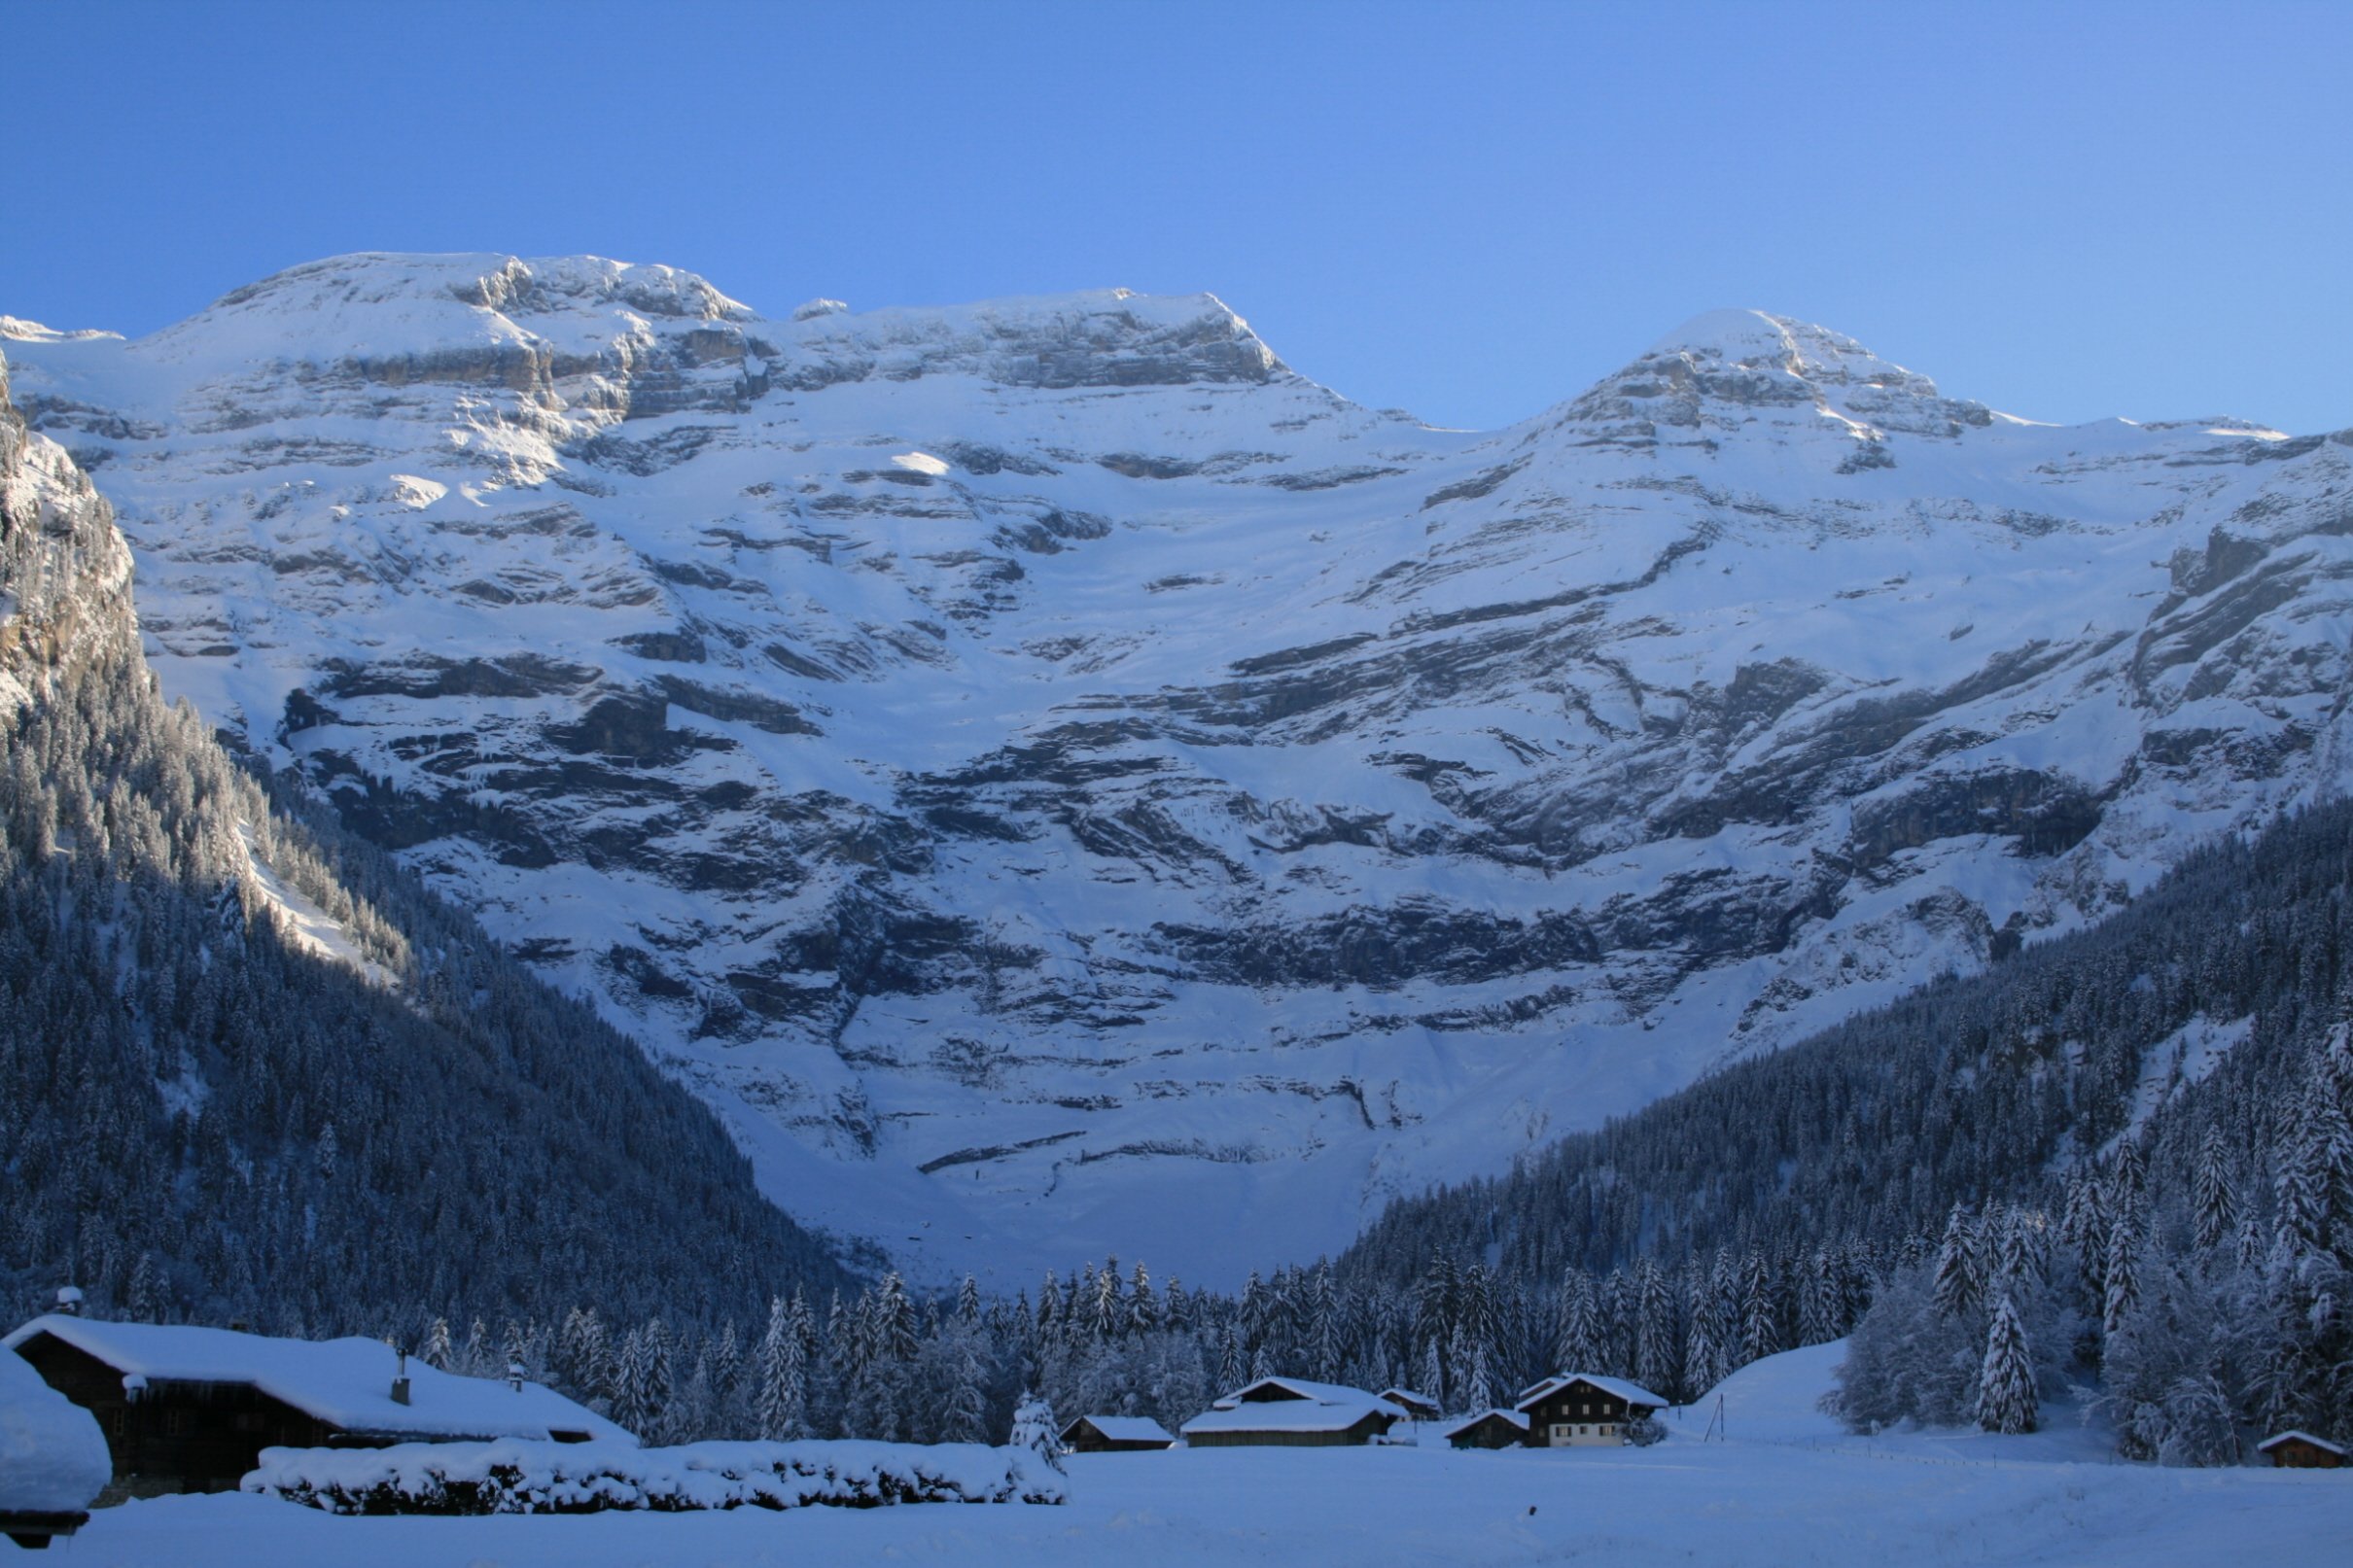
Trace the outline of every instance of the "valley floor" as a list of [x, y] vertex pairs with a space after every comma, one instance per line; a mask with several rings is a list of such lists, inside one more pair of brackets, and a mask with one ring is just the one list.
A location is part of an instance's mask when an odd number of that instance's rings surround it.
[[1702, 1442], [1703, 1411], [1686, 1411], [1669, 1441], [1648, 1449], [1457, 1452], [1440, 1448], [1214, 1450], [1074, 1457], [1068, 1507], [928, 1506], [874, 1510], [465, 1519], [333, 1517], [289, 1504], [234, 1495], [153, 1500], [102, 1512], [71, 1546], [78, 1562], [126, 1568], [272, 1568], [333, 1563], [342, 1568], [757, 1568], [856, 1561], [962, 1568], [1221, 1565], [1495, 1565], [1550, 1562], [1732, 1565], [2055, 1564], [2207, 1567], [2256, 1549], [2281, 1563], [2336, 1561], [2353, 1530], [2353, 1472], [2172, 1471], [2105, 1460], [2100, 1436], [2065, 1425], [2025, 1440], [1927, 1433], [1866, 1439], [1844, 1436], [1794, 1396], [1818, 1390], [1827, 1346], [1760, 1364], [1725, 1389], [1730, 1441]]

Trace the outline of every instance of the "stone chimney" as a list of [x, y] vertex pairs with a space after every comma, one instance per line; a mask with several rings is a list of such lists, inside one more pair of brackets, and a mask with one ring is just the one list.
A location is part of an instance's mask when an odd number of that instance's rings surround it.
[[511, 1359], [508, 1362], [506, 1372], [508, 1380], [511, 1389], [519, 1394], [524, 1383], [525, 1369], [519, 1360]]
[[83, 1311], [84, 1292], [77, 1286], [68, 1284], [59, 1287], [55, 1293], [54, 1311], [60, 1315], [77, 1316]]
[[406, 1373], [406, 1351], [396, 1346], [398, 1358], [398, 1368], [391, 1385], [390, 1396], [395, 1404], [405, 1406], [410, 1404], [410, 1380]]

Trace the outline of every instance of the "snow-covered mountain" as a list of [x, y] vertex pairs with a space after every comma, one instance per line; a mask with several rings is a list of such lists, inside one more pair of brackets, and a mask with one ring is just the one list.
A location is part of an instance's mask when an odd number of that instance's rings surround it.
[[780, 1203], [931, 1268], [1029, 1272], [1115, 1249], [1206, 1280], [1339, 1245], [1387, 1195], [1477, 1170], [2023, 939], [2097, 918], [2199, 841], [2342, 785], [2353, 601], [2353, 433], [2295, 438], [2234, 420], [2054, 428], [1989, 411], [1823, 329], [1743, 310], [1698, 317], [1582, 396], [1500, 434], [1451, 433], [1359, 407], [1291, 371], [1219, 300], [1117, 292], [857, 314], [827, 300], [768, 320], [685, 272], [583, 259], [355, 256], [283, 272], [139, 341], [0, 322], [28, 416], [91, 469], [132, 540], [149, 651], [168, 689], [304, 772], [560, 983], [586, 991], [727, 1113]]

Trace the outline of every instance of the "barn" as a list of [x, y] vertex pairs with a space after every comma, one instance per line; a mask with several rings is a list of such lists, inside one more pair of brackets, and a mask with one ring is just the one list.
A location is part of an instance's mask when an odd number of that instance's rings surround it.
[[1443, 1411], [1437, 1400], [1414, 1391], [1393, 1386], [1381, 1391], [1379, 1397], [1400, 1408], [1414, 1421], [1434, 1421], [1442, 1418]]
[[1499, 1448], [1524, 1446], [1529, 1442], [1528, 1418], [1518, 1411], [1492, 1409], [1445, 1428], [1439, 1435], [1455, 1448]]
[[2300, 1431], [2292, 1430], [2272, 1437], [2258, 1445], [2258, 1451], [2268, 1454], [2275, 1468], [2341, 1468], [2347, 1464], [2348, 1454], [2345, 1447]]
[[359, 1338], [311, 1342], [204, 1327], [107, 1322], [67, 1315], [36, 1317], [2, 1340], [55, 1389], [95, 1416], [109, 1447], [115, 1481], [142, 1492], [233, 1490], [265, 1446], [382, 1447], [396, 1443], [526, 1438], [561, 1442], [636, 1439], [610, 1421], [535, 1382], [458, 1376], [409, 1360], [382, 1342]]
[[1060, 1438], [1065, 1448], [1075, 1453], [1146, 1451], [1170, 1448], [1176, 1441], [1158, 1422], [1142, 1416], [1085, 1415], [1069, 1422], [1063, 1429]]
[[1525, 1391], [1513, 1408], [1529, 1421], [1526, 1442], [1532, 1446], [1616, 1446], [1628, 1442], [1627, 1429], [1631, 1423], [1653, 1415], [1668, 1403], [1659, 1396], [1628, 1380], [1597, 1375], [1579, 1373], [1556, 1375]]
[[1386, 1436], [1391, 1424], [1406, 1418], [1404, 1410], [1362, 1389], [1286, 1377], [1263, 1377], [1217, 1400], [1212, 1410], [1183, 1424], [1181, 1431], [1189, 1446], [1362, 1446]]

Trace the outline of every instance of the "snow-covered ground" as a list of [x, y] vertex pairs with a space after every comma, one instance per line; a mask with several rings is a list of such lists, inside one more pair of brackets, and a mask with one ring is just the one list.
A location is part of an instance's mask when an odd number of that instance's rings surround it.
[[2068, 1426], [2024, 1439], [1923, 1433], [1868, 1439], [1847, 1436], [1812, 1409], [1839, 1350], [1819, 1347], [1760, 1363], [1723, 1387], [1729, 1440], [1700, 1441], [1712, 1400], [1670, 1420], [1671, 1439], [1653, 1448], [1468, 1452], [1431, 1448], [1177, 1450], [1072, 1458], [1070, 1504], [509, 1518], [339, 1518], [256, 1497], [228, 1495], [146, 1501], [100, 1513], [75, 1545], [88, 1561], [130, 1568], [335, 1563], [346, 1568], [519, 1568], [540, 1564], [735, 1568], [851, 1561], [968, 1568], [984, 1565], [1344, 1565], [1708, 1562], [1733, 1565], [1976, 1563], [2204, 1565], [2241, 1559], [2256, 1542], [2268, 1559], [2307, 1563], [2339, 1561], [2353, 1522], [2353, 1474], [2318, 1472], [2169, 1470], [2100, 1460], [2100, 1436]]

